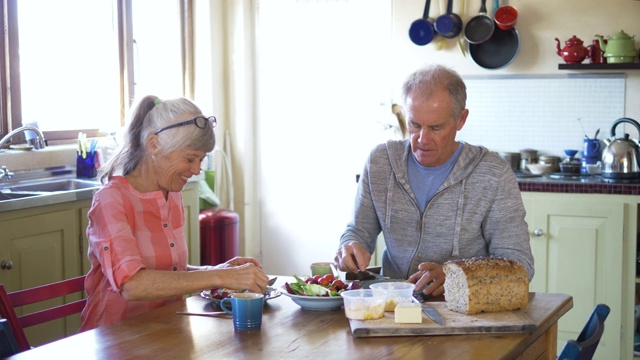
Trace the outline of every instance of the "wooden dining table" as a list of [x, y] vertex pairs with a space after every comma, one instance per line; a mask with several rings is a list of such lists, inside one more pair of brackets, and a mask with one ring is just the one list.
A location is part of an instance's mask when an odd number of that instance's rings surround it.
[[[50, 358], [59, 356], [65, 359], [290, 359], [425, 359], [555, 359], [557, 344], [557, 320], [573, 307], [572, 297], [564, 294], [532, 293], [531, 301], [525, 311], [537, 326], [533, 333], [490, 333], [484, 334], [399, 336], [389, 337], [353, 337], [344, 310], [316, 311], [302, 309], [288, 297], [283, 295], [267, 301], [264, 310], [261, 330], [251, 331], [234, 331], [231, 318], [177, 314], [182, 311], [199, 313], [219, 310], [212, 302], [196, 294], [183, 300], [154, 310], [143, 315], [74, 335], [15, 355], [9, 358], [17, 360]], [[279, 276], [274, 287], [279, 288], [285, 281], [292, 282], [293, 277]]]

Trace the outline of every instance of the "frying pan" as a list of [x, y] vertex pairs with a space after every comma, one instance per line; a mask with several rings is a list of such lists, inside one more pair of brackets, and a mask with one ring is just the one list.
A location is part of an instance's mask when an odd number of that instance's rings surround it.
[[457, 36], [461, 33], [462, 27], [462, 20], [459, 15], [453, 12], [452, 8], [453, 4], [453, 0], [448, 0], [447, 13], [438, 17], [435, 21], [434, 26], [435, 30], [441, 35], [446, 38], [453, 38]]
[[494, 20], [487, 15], [486, 4], [486, 0], [482, 0], [479, 14], [470, 19], [465, 26], [464, 33], [465, 38], [469, 43], [474, 44], [482, 43], [490, 39], [494, 31]]
[[[477, 44], [469, 44], [469, 53], [473, 61], [481, 67], [491, 70], [497, 70], [505, 67], [511, 64], [517, 56], [520, 46], [519, 34], [515, 28], [508, 30], [502, 30], [494, 23], [494, 31], [491, 37], [487, 41]], [[494, 0], [494, 8], [497, 9], [499, 7], [498, 0]]]
[[429, 12], [430, 4], [431, 0], [427, 0], [424, 8], [423, 17], [414, 21], [411, 25], [409, 31], [409, 36], [411, 40], [414, 44], [422, 46], [426, 45], [431, 42], [435, 34], [433, 19], [429, 19]]

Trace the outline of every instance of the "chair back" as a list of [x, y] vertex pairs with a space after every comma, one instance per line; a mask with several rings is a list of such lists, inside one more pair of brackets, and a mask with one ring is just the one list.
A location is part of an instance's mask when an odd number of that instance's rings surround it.
[[610, 312], [610, 308], [605, 304], [597, 304], [584, 327], [576, 340], [568, 340], [563, 349], [557, 358], [559, 360], [591, 360], [595, 352], [604, 331], [604, 323]]
[[82, 312], [86, 302], [86, 298], [57, 306], [18, 316], [15, 311], [16, 307], [37, 303], [47, 300], [84, 291], [85, 287], [84, 285], [85, 275], [36, 287], [7, 293], [3, 284], [0, 284], [0, 316], [8, 320], [11, 329], [15, 337], [20, 351], [24, 351], [31, 348], [24, 332], [24, 328], [36, 325]]

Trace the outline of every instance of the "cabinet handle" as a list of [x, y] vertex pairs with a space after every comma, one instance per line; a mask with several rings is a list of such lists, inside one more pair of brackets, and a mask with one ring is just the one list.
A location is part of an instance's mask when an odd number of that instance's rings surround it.
[[534, 236], [539, 237], [544, 235], [544, 232], [540, 229], [534, 229], [533, 234]]
[[13, 262], [11, 261], [2, 260], [0, 263], [0, 268], [4, 270], [8, 270], [12, 269], [13, 265]]

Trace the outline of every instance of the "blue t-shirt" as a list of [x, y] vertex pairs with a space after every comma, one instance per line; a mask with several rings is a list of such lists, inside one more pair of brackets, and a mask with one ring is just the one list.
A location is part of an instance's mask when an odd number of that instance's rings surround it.
[[462, 150], [463, 144], [459, 143], [457, 149], [447, 162], [439, 166], [433, 167], [422, 166], [415, 158], [415, 156], [409, 156], [408, 165], [408, 177], [411, 188], [416, 197], [422, 214], [424, 212], [428, 203], [450, 173], [454, 166]]

